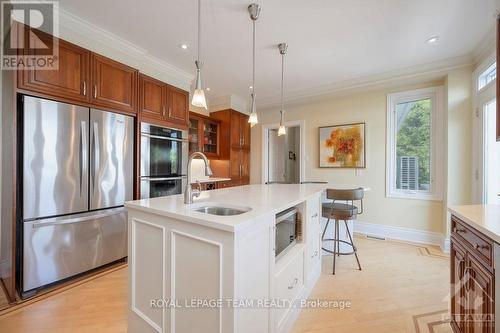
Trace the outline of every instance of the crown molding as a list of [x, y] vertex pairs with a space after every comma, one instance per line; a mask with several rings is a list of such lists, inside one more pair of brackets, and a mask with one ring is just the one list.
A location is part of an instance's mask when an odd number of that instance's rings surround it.
[[189, 91], [194, 75], [172, 65], [157, 57], [150, 55], [147, 49], [138, 47], [132, 43], [77, 16], [65, 10], [59, 8], [59, 33], [61, 38], [95, 52], [114, 59], [137, 69], [141, 72], [145, 74], [166, 82], [179, 88]]
[[474, 49], [472, 53], [475, 68], [476, 67], [492, 54], [496, 52], [496, 27], [497, 26], [493, 27], [477, 45]]
[[[473, 55], [465, 55], [427, 64], [419, 65], [383, 73], [340, 82], [332, 84], [314, 87], [306, 90], [291, 92], [287, 92], [286, 105], [291, 105], [323, 99], [329, 98], [340, 95], [354, 93], [360, 90], [373, 89], [389, 87], [402, 82], [413, 83], [442, 79], [449, 71], [460, 68], [473, 65]], [[279, 106], [279, 98], [274, 97], [260, 98], [259, 103], [261, 109], [270, 109]]]

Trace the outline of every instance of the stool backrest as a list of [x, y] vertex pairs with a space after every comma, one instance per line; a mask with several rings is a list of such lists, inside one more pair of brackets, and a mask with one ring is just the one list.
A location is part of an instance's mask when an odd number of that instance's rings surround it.
[[354, 189], [327, 189], [327, 199], [334, 200], [362, 200], [364, 196], [364, 189], [362, 188], [358, 188]]

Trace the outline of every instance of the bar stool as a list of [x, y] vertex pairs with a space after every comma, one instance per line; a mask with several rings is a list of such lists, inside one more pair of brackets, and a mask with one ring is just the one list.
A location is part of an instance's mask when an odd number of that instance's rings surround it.
[[[354, 189], [327, 189], [327, 198], [333, 201], [330, 203], [322, 203], [322, 217], [327, 218], [328, 219], [322, 234], [322, 241], [333, 241], [334, 243], [333, 251], [327, 249], [323, 247], [321, 248], [325, 251], [333, 254], [333, 275], [335, 275], [335, 271], [336, 257], [342, 255], [355, 255], [359, 270], [361, 270], [361, 267], [357, 253], [357, 249], [354, 244], [352, 236], [347, 223], [348, 220], [355, 220], [358, 214], [363, 214], [363, 202], [364, 192], [363, 188], [358, 188]], [[350, 242], [341, 240], [339, 236], [339, 227], [340, 221], [344, 221], [346, 229]], [[334, 238], [325, 238], [325, 234], [331, 219], [333, 219], [335, 224], [334, 233]], [[341, 242], [352, 246], [353, 250], [352, 252], [340, 252], [340, 244]], [[354, 205], [354, 201], [361, 201], [361, 211]], [[343, 201], [346, 203], [338, 203], [335, 201]]]

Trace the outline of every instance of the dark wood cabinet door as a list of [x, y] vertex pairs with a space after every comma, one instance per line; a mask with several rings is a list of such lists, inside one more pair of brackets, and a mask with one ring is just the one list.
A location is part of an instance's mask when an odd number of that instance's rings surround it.
[[468, 318], [467, 327], [469, 332], [494, 333], [494, 275], [488, 270], [478, 261], [471, 256], [468, 256], [470, 259], [466, 268], [466, 276], [469, 276], [468, 280], [467, 302]]
[[241, 151], [240, 149], [231, 149], [230, 156], [230, 175], [231, 180], [236, 180], [241, 178], [241, 165], [240, 161], [241, 159], [240, 155]]
[[250, 152], [247, 150], [242, 150], [240, 154], [240, 158], [241, 168], [242, 169], [241, 174], [241, 178], [246, 179], [244, 180], [249, 180], [250, 176]]
[[189, 112], [189, 96], [188, 92], [172, 86], [167, 86], [167, 103], [168, 107], [166, 119], [170, 122], [176, 123], [183, 126], [187, 126], [188, 122]]
[[240, 115], [240, 123], [242, 142], [242, 147], [245, 149], [250, 149], [250, 142], [251, 138], [250, 135], [251, 127], [249, 123], [248, 122], [249, 116], [245, 115], [241, 114], [243, 115]]
[[161, 118], [166, 116], [166, 100], [165, 89], [166, 85], [162, 82], [152, 78], [144, 75], [140, 75], [139, 79], [140, 95], [139, 112], [142, 114], [140, 115], [146, 117]]
[[450, 292], [451, 296], [451, 325], [456, 333], [461, 332], [465, 332], [466, 306], [466, 282], [463, 278], [466, 265], [466, 251], [452, 239], [450, 248], [451, 288]]
[[138, 74], [137, 70], [105, 57], [96, 54], [92, 54], [91, 66], [92, 70], [92, 88], [91, 103], [98, 106], [123, 111], [130, 113], [136, 113], [138, 86]]
[[242, 144], [241, 120], [241, 118], [240, 114], [236, 112], [232, 112], [230, 122], [230, 146], [233, 148], [241, 148]]
[[[33, 69], [20, 71], [19, 80], [19, 88], [37, 92], [74, 101], [89, 101], [90, 90], [89, 73], [89, 66], [90, 52], [77, 46], [59, 39], [58, 44], [59, 54], [57, 64], [59, 69], [55, 70]], [[41, 43], [49, 45], [53, 45], [53, 37], [46, 34], [37, 32], [36, 36], [30, 33], [30, 40], [35, 46]]]

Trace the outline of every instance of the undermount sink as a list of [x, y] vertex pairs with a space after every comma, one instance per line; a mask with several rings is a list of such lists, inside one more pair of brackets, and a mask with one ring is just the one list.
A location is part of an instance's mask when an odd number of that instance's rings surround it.
[[238, 208], [219, 206], [210, 205], [206, 205], [204, 206], [198, 207], [194, 209], [194, 211], [207, 214], [222, 216], [230, 216], [242, 214], [247, 212], [251, 210], [252, 209], [244, 207]]

